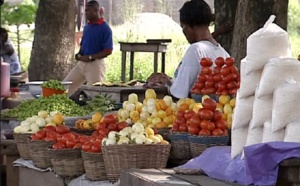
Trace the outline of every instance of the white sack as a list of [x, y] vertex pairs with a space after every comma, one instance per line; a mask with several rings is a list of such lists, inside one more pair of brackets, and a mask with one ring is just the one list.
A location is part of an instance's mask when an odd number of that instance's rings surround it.
[[285, 129], [285, 133], [284, 142], [295, 142], [299, 143], [300, 141], [300, 137], [299, 133], [300, 129], [300, 121], [294, 121], [296, 122], [292, 122], [287, 125]]
[[233, 129], [231, 133], [231, 158], [233, 159], [237, 156], [243, 152], [243, 148], [245, 145], [247, 139], [248, 127], [242, 127], [244, 128]]
[[248, 127], [249, 125], [250, 120], [251, 120], [253, 108], [254, 96], [250, 96], [246, 98], [240, 98], [239, 95], [239, 90], [238, 90], [236, 98], [236, 104], [234, 109], [233, 120], [232, 128], [235, 129], [244, 127]]
[[266, 96], [272, 96], [273, 93], [277, 87], [278, 87], [285, 82], [290, 79], [294, 79], [296, 81], [300, 81], [300, 64], [298, 60], [293, 58], [272, 58], [269, 63], [265, 66], [262, 75], [261, 80], [259, 84], [258, 97], [260, 98]]
[[282, 85], [278, 88], [276, 90], [274, 93], [273, 101], [272, 120], [272, 131], [277, 131], [286, 127], [287, 124], [296, 121], [300, 120], [300, 98], [299, 100], [300, 94], [300, 83], [293, 82], [289, 82]]
[[277, 25], [272, 22], [276, 19], [273, 14], [265, 24], [264, 27], [258, 30], [252, 34], [247, 38], [247, 60], [251, 61], [251, 63], [247, 64], [246, 74], [255, 71], [262, 70], [265, 64], [268, 63], [268, 59], [278, 57], [292, 57], [292, 53], [288, 36], [288, 33]]
[[272, 132], [272, 125], [271, 121], [267, 121], [266, 123], [265, 121], [263, 132], [263, 136], [262, 143], [272, 142], [279, 141], [283, 141], [284, 139], [285, 133], [285, 129], [282, 129], [278, 131], [274, 132]]
[[[263, 131], [263, 127], [260, 127], [252, 129], [249, 127], [248, 132], [247, 138], [246, 142], [245, 147], [248, 146], [257, 144], [262, 143]], [[241, 158], [244, 159], [244, 150]], [[250, 123], [250, 125], [251, 127], [252, 120]]]

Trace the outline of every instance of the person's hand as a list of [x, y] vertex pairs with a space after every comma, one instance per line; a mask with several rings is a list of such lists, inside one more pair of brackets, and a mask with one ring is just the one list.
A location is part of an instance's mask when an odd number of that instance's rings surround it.
[[216, 29], [215, 33], [219, 35], [226, 33], [232, 30], [233, 28], [233, 23], [232, 25], [229, 21], [221, 25]]
[[86, 62], [90, 62], [89, 56], [85, 55], [83, 56], [79, 56], [78, 59], [79, 61]]

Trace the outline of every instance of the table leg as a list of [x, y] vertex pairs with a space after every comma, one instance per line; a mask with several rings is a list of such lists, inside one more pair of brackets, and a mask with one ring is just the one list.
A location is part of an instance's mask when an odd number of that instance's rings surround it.
[[162, 59], [161, 63], [162, 61], [161, 68], [161, 72], [164, 73], [165, 73], [165, 54], [167, 53], [163, 52], [162, 53]]
[[156, 52], [154, 52], [154, 73], [158, 72], [157, 71], [158, 65], [158, 53]]
[[133, 79], [134, 69], [134, 52], [130, 52], [130, 79], [128, 80], [132, 80]]
[[121, 81], [125, 82], [126, 80], [126, 51], [122, 51], [122, 57], [121, 72]]

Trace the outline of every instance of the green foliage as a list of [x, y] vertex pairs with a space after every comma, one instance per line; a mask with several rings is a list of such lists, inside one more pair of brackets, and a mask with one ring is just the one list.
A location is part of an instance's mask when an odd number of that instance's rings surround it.
[[299, 20], [300, 14], [300, 6], [298, 0], [291, 0], [289, 1], [288, 18], [288, 29], [289, 37], [291, 44], [292, 48], [293, 56], [297, 57], [300, 53], [300, 47], [299, 49], [300, 44], [300, 40], [299, 36], [300, 32], [300, 18]]

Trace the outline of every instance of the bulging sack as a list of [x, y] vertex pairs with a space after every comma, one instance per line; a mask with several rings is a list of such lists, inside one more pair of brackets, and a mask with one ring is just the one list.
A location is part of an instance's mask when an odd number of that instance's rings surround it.
[[272, 96], [276, 88], [277, 88], [288, 80], [290, 79], [294, 79], [296, 81], [300, 81], [300, 65], [299, 61], [293, 58], [271, 58], [269, 63], [265, 66], [262, 74], [260, 83], [259, 84], [258, 97], [261, 98], [265, 96]]
[[278, 57], [292, 57], [292, 53], [288, 36], [288, 33], [273, 22], [275, 20], [275, 16], [273, 14], [265, 24], [264, 27], [258, 30], [252, 34], [247, 38], [247, 60], [251, 61], [251, 63], [247, 64], [246, 74], [259, 70], [262, 70], [265, 64], [268, 63], [268, 59]]
[[264, 123], [263, 135], [262, 142], [263, 143], [279, 141], [283, 141], [284, 139], [285, 134], [285, 130], [284, 128], [278, 131], [274, 132], [272, 132], [272, 122], [270, 121], [268, 121]]
[[274, 93], [273, 101], [272, 120], [273, 125], [272, 127], [272, 131], [278, 131], [286, 127], [287, 124], [300, 120], [300, 98], [299, 100], [300, 92], [300, 83], [296, 83], [296, 82], [291, 81], [282, 85], [278, 88], [276, 90]]
[[232, 129], [231, 136], [231, 158], [233, 159], [237, 156], [243, 152], [243, 149], [246, 143], [248, 131], [248, 127], [242, 127], [244, 128]]
[[300, 120], [298, 121], [292, 122], [287, 125], [285, 129], [285, 133], [284, 142], [295, 142], [299, 143], [300, 141], [300, 137], [299, 133], [300, 129]]
[[[246, 142], [245, 147], [248, 146], [257, 144], [262, 143], [263, 131], [263, 127], [260, 127], [252, 129], [249, 127], [248, 132], [247, 138]], [[244, 150], [241, 158], [244, 159]], [[252, 120], [250, 123], [250, 125], [251, 127]]]

